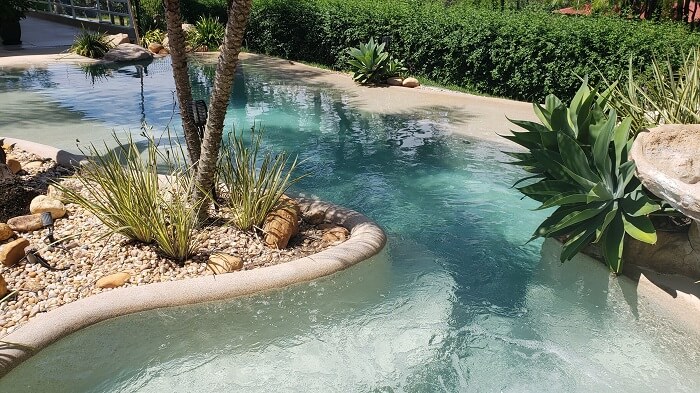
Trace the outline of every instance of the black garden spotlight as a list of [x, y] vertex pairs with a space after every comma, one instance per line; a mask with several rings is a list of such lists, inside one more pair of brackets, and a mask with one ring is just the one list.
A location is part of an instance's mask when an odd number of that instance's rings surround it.
[[54, 235], [54, 220], [50, 212], [43, 212], [40, 217], [41, 219], [42, 227], [47, 229], [47, 235], [43, 238], [44, 243], [51, 245], [56, 242]]
[[207, 120], [208, 114], [207, 103], [203, 100], [194, 100], [191, 104], [189, 109], [191, 113], [194, 124], [197, 128], [199, 132], [200, 141], [203, 140], [205, 128]]

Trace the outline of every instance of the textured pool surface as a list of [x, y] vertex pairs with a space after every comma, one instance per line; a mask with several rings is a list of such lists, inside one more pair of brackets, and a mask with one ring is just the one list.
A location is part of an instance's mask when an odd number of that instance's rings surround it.
[[[282, 391], [329, 392], [582, 392], [697, 391], [700, 340], [636, 306], [635, 284], [627, 279], [610, 277], [603, 265], [581, 256], [562, 266], [558, 261], [559, 246], [552, 242], [525, 242], [545, 213], [529, 211], [535, 206], [509, 187], [522, 174], [499, 162], [507, 160], [500, 147], [455, 137], [445, 131], [451, 120], [442, 113], [390, 115], [354, 110], [345, 93], [288, 79], [244, 63], [235, 85], [227, 122], [243, 130], [254, 123], [264, 125], [266, 147], [298, 154], [310, 176], [296, 186], [296, 190], [361, 211], [381, 224], [390, 238], [384, 252], [369, 261], [328, 278], [246, 298], [224, 302], [146, 312], [104, 322], [70, 336], [45, 349], [0, 380], [1, 392], [259, 392]], [[143, 70], [131, 65], [92, 77], [76, 66], [57, 65], [21, 72], [0, 70], [0, 134], [34, 140], [74, 150], [74, 140], [97, 141], [110, 137], [110, 131], [138, 133], [143, 121], [159, 136], [167, 125], [178, 131], [177, 116], [173, 116], [173, 84], [167, 60], [158, 60]], [[198, 65], [191, 68], [195, 98], [205, 98], [214, 72], [211, 65]]]

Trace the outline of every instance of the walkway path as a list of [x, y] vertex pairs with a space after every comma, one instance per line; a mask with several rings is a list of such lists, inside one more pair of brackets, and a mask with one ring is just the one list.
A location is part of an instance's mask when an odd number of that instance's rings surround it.
[[20, 21], [22, 32], [22, 45], [0, 45], [0, 57], [33, 55], [44, 54], [54, 54], [62, 52], [68, 49], [71, 45], [76, 35], [80, 32], [80, 28], [75, 27], [30, 16]]

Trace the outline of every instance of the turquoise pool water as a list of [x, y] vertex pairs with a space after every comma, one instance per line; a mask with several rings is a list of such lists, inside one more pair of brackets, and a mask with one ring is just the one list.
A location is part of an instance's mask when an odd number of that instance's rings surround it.
[[[611, 278], [603, 266], [582, 256], [565, 265], [559, 264], [556, 243], [525, 242], [544, 213], [528, 210], [535, 206], [509, 187], [521, 175], [500, 162], [507, 159], [498, 146], [448, 135], [449, 116], [386, 115], [355, 110], [344, 93], [276, 76], [265, 70], [244, 64], [238, 76], [227, 121], [242, 129], [258, 122], [266, 128], [266, 146], [299, 155], [310, 175], [295, 189], [364, 212], [385, 228], [389, 238], [385, 251], [368, 262], [325, 279], [233, 301], [148, 312], [107, 321], [70, 336], [49, 347], [0, 380], [0, 392], [259, 392], [282, 391], [337, 392], [486, 392], [695, 391], [700, 382], [697, 366], [700, 340], [637, 306], [634, 284], [625, 278]], [[172, 119], [173, 87], [167, 61], [157, 61], [145, 72], [130, 65], [93, 80], [74, 66], [60, 65], [23, 72], [0, 72], [0, 134], [33, 139], [72, 148], [75, 134], [83, 141], [101, 141], [112, 129], [137, 131], [144, 120], [157, 132], [169, 124], [178, 129], [177, 118]], [[200, 65], [191, 67], [196, 97], [205, 97], [213, 67]]]

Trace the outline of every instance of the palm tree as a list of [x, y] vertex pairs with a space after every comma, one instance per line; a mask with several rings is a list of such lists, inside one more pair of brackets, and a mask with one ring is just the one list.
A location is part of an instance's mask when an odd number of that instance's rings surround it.
[[185, 32], [182, 29], [182, 24], [180, 8], [180, 0], [164, 0], [167, 29], [174, 78], [175, 82], [177, 98], [179, 102], [184, 134], [188, 153], [192, 164], [196, 165], [199, 160], [201, 147], [200, 139], [197, 127], [195, 125], [192, 114], [188, 107], [192, 101], [192, 96], [188, 73]]
[[[233, 82], [245, 31], [249, 18], [253, 0], [229, 0], [227, 12], [228, 18], [226, 25], [224, 40], [218, 60], [210, 101], [208, 116], [198, 161], [193, 158], [194, 154], [190, 152], [193, 162], [197, 162], [197, 168], [193, 198], [199, 200], [212, 190], [216, 172], [216, 167], [222, 140], [225, 115], [229, 102]], [[179, 0], [164, 0], [166, 7], [166, 21], [167, 25], [177, 93], [182, 106], [191, 103], [191, 91], [187, 74], [184, 34], [181, 27]], [[205, 198], [207, 202], [202, 204], [199, 211], [200, 217], [204, 218], [207, 214], [211, 199]], [[187, 117], [193, 126], [191, 117], [187, 110], [180, 110], [183, 117], [183, 125], [188, 124]], [[192, 132], [184, 128], [189, 150], [190, 142], [188, 135], [197, 135], [196, 130]]]

